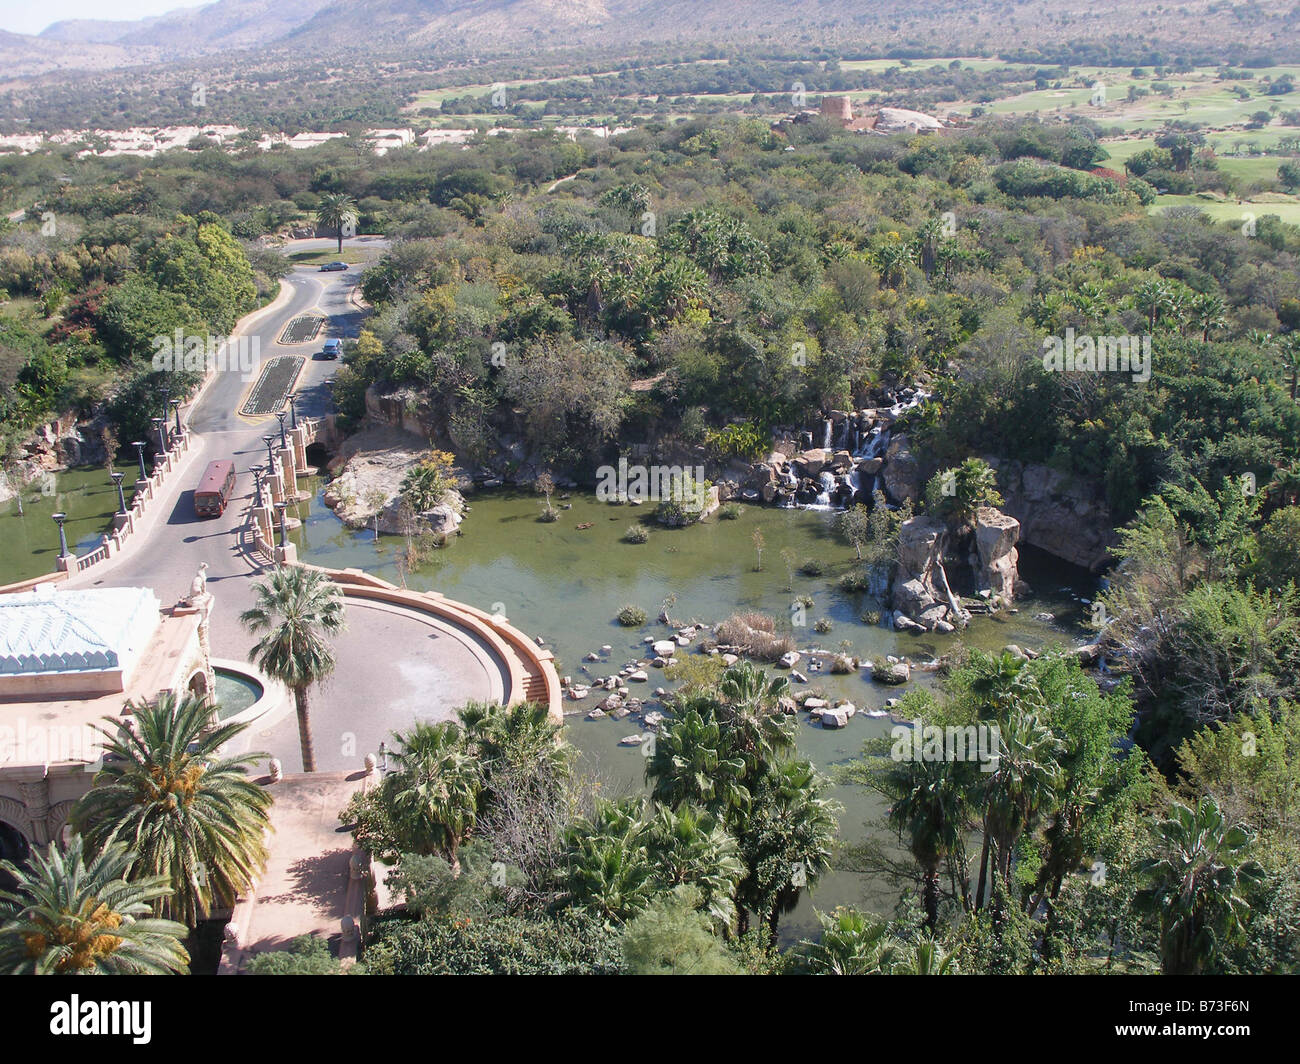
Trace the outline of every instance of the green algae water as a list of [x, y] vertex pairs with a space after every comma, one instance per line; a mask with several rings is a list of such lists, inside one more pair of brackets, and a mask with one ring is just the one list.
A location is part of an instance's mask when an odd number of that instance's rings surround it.
[[[662, 529], [651, 522], [651, 506], [609, 505], [586, 493], [553, 502], [568, 507], [553, 524], [538, 520], [543, 501], [536, 495], [505, 490], [471, 496], [460, 535], [444, 548], [431, 550], [415, 572], [398, 568], [405, 540], [346, 528], [320, 500], [317, 481], [312, 500], [299, 506], [302, 527], [289, 532], [304, 561], [336, 568], [355, 567], [417, 590], [433, 590], [490, 612], [502, 612], [520, 629], [543, 640], [556, 655], [560, 674], [584, 680], [612, 674], [629, 660], [653, 657], [644, 639], [665, 637], [669, 629], [655, 621], [665, 604], [674, 622], [715, 624], [736, 611], [763, 611], [791, 630], [800, 652], [815, 647], [836, 651], [847, 641], [850, 653], [865, 659], [896, 653], [918, 663], [953, 648], [958, 636], [907, 635], [860, 619], [868, 600], [840, 589], [840, 576], [854, 568], [853, 550], [834, 536], [829, 512], [744, 506], [734, 521], [714, 515], [689, 529]], [[1025, 550], [1021, 568], [1034, 593], [1017, 604], [1019, 613], [976, 617], [960, 638], [967, 646], [996, 651], [1010, 642], [1029, 648], [1082, 642], [1085, 604], [1095, 583], [1086, 574]], [[636, 719], [585, 721], [584, 716], [604, 695], [594, 693], [585, 700], [565, 703], [568, 739], [582, 753], [584, 770], [596, 775], [606, 796], [643, 792], [645, 786], [640, 749], [620, 746], [619, 739], [641, 732]], [[815, 932], [817, 910], [852, 904], [888, 915], [898, 902], [898, 887], [883, 879], [834, 871], [781, 924], [785, 943]], [[888, 734], [893, 721], [860, 713], [842, 730], [827, 730], [800, 717], [798, 749], [826, 774], [856, 757], [868, 738]], [[882, 800], [861, 788], [836, 785], [831, 795], [844, 806], [839, 833], [846, 842], [889, 841]], [[807, 672], [810, 683], [853, 702], [860, 711], [877, 710], [906, 689], [881, 686], [857, 674], [844, 676]], [[643, 608], [649, 619], [641, 628], [623, 628], [614, 618], [624, 604]], [[653, 709], [655, 687], [674, 685], [652, 667], [648, 683], [629, 685]], [[792, 602], [803, 595], [811, 598], [803, 626], [791, 626]], [[622, 542], [629, 525], [644, 523], [650, 534], [644, 545]], [[812, 578], [796, 570], [811, 558], [822, 563], [823, 573]], [[595, 664], [583, 660], [606, 644], [612, 648]], [[820, 617], [830, 620], [831, 631], [819, 634], [812, 627]], [[934, 683], [930, 673], [914, 672], [914, 683]], [[761, 570], [755, 542], [756, 531], [762, 544]]]
[[[58, 528], [51, 515], [61, 511], [68, 514], [65, 531], [70, 552], [83, 555], [98, 547], [118, 507], [117, 491], [104, 466], [73, 468], [54, 475], [53, 492], [39, 480], [23, 489], [21, 516], [16, 498], [0, 505], [0, 584], [7, 584], [54, 572], [59, 550]], [[118, 465], [128, 475], [124, 487], [127, 505], [131, 505], [134, 466]]]

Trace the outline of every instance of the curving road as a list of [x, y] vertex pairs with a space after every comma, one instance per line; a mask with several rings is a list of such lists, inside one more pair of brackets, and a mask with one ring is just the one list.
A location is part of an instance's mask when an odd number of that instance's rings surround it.
[[[208, 563], [207, 584], [215, 599], [210, 636], [215, 657], [245, 660], [255, 640], [238, 624], [238, 614], [252, 603], [252, 588], [261, 571], [241, 549], [243, 527], [254, 492], [251, 466], [266, 462], [264, 435], [279, 434], [276, 417], [248, 418], [239, 413], [259, 371], [246, 375], [236, 367], [216, 372], [194, 405], [181, 415], [195, 435], [191, 448], [149, 510], [146, 523], [118, 555], [68, 579], [67, 587], [140, 586], [151, 587], [165, 604], [184, 596], [201, 562]], [[318, 770], [357, 769], [361, 759], [395, 728], [406, 727], [417, 718], [442, 719], [469, 698], [486, 698], [492, 680], [479, 657], [457, 640], [414, 619], [349, 606], [350, 630], [337, 641], [338, 669], [335, 677], [314, 693], [312, 715]], [[317, 358], [326, 337], [356, 337], [364, 313], [354, 300], [362, 269], [328, 273], [304, 265], [287, 276], [277, 301], [242, 321], [235, 334], [258, 339], [262, 362], [287, 353], [307, 356], [295, 388], [302, 416], [322, 415], [330, 410], [328, 383], [341, 363]], [[235, 461], [238, 482], [231, 503], [220, 518], [200, 519], [193, 514], [193, 488], [208, 460], [229, 457]], [[240, 738], [241, 750], [256, 749], [280, 758], [287, 772], [301, 769], [296, 720], [292, 713], [265, 729], [251, 729]], [[327, 323], [311, 343], [286, 346], [277, 341], [291, 319], [311, 312], [327, 317]], [[379, 237], [357, 237], [344, 245], [379, 254], [387, 243]], [[322, 250], [337, 246], [330, 240], [292, 241], [288, 251]]]

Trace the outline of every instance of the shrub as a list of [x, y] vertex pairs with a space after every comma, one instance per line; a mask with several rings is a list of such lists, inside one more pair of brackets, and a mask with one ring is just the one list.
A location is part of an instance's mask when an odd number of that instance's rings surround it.
[[643, 544], [647, 542], [649, 538], [649, 532], [643, 525], [635, 524], [628, 527], [622, 538], [624, 542], [632, 544]]
[[815, 632], [820, 633], [827, 633], [831, 631], [833, 626], [829, 618], [822, 617], [817, 620], [813, 626]]
[[727, 503], [719, 509], [719, 518], [723, 520], [737, 520], [741, 515], [741, 508], [739, 504], [735, 503]]
[[811, 558], [804, 561], [799, 570], [806, 576], [814, 577], [822, 575], [825, 571], [823, 563], [819, 559]]
[[559, 511], [548, 505], [540, 512], [539, 520], [546, 523], [556, 522], [559, 518]]
[[625, 605], [618, 611], [617, 618], [619, 624], [625, 627], [640, 627], [646, 623], [647, 615], [645, 609], [632, 605]]
[[737, 647], [750, 657], [765, 661], [775, 661], [795, 647], [794, 641], [788, 637], [775, 634], [775, 619], [761, 613], [747, 612], [733, 614], [719, 625], [717, 634], [720, 642]]

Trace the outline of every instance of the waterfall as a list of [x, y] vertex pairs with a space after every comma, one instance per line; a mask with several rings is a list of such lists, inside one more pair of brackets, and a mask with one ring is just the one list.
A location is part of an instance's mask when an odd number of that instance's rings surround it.
[[832, 422], [829, 418], [824, 420], [824, 425], [822, 449], [828, 450], [832, 448]]
[[818, 477], [821, 490], [817, 496], [815, 506], [822, 508], [830, 508], [832, 504], [831, 492], [835, 489], [835, 479], [832, 473], [824, 471]]

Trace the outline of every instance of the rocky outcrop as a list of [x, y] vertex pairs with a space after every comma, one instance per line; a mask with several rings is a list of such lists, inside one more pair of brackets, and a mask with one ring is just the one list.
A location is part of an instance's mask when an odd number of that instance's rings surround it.
[[991, 507], [981, 507], [977, 513], [974, 522], [976, 585], [978, 589], [990, 591], [992, 596], [1009, 604], [1016, 595], [1018, 579], [1018, 553], [1015, 546], [1020, 536], [1020, 521]]
[[998, 471], [999, 484], [1004, 498], [1003, 512], [1017, 518], [1021, 525], [1020, 540], [1068, 562], [1096, 572], [1111, 560], [1107, 549], [1117, 542], [1109, 509], [1092, 485], [1047, 466], [987, 458], [988, 463]]
[[448, 535], [459, 526], [465, 503], [457, 490], [450, 490], [431, 508], [417, 515], [417, 525], [411, 529], [406, 508], [402, 506], [401, 483], [407, 472], [418, 464], [428, 452], [428, 446], [420, 437], [396, 429], [384, 427], [368, 429], [349, 438], [329, 466], [335, 475], [323, 492], [322, 499], [349, 528], [363, 528], [377, 522], [380, 533], [405, 534], [422, 530]]
[[904, 433], [891, 438], [885, 458], [882, 475], [886, 494], [890, 501], [899, 505], [906, 501], [916, 502], [920, 498], [922, 487], [922, 472], [919, 460], [912, 454], [908, 438]]
[[80, 421], [71, 413], [60, 416], [42, 425], [20, 445], [12, 462], [8, 463], [6, 474], [0, 476], [0, 502], [7, 502], [24, 486], [51, 472], [61, 471], [71, 467], [104, 464], [107, 458], [101, 434], [107, 423], [102, 416], [88, 422]]

